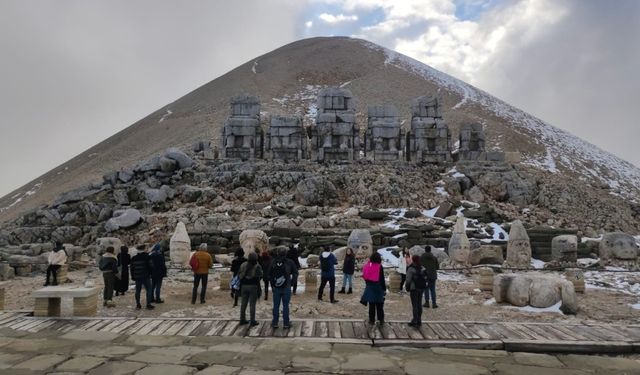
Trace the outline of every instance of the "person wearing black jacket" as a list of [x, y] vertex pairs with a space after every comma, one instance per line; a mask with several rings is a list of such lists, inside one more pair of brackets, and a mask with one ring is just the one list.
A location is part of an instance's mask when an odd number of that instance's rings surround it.
[[[234, 258], [231, 263], [230, 271], [232, 272], [233, 277], [238, 276], [238, 273], [242, 264], [247, 261], [244, 255], [244, 251], [242, 248], [238, 248], [234, 254]], [[240, 296], [239, 290], [235, 290], [231, 287], [231, 296], [234, 300], [233, 308], [238, 305], [238, 300]]]
[[346, 251], [344, 260], [343, 265], [343, 284], [341, 290], [337, 293], [344, 294], [348, 284], [348, 289], [347, 294], [352, 294], [353, 275], [355, 271], [355, 256], [351, 248], [347, 248]]
[[290, 328], [289, 309], [289, 305], [291, 297], [291, 281], [298, 278], [298, 271], [296, 266], [293, 261], [286, 257], [287, 253], [286, 249], [279, 249], [274, 260], [272, 262], [268, 271], [273, 292], [273, 309], [272, 328], [278, 328], [280, 304], [282, 303], [283, 321], [284, 330]]
[[[258, 261], [258, 257], [255, 252], [251, 252], [248, 257], [248, 260], [241, 265], [238, 275], [241, 280], [241, 286], [240, 293], [242, 297], [241, 303], [240, 320], [241, 325], [250, 323], [251, 327], [260, 324], [255, 320], [256, 306], [256, 302], [260, 295], [261, 291], [260, 280], [262, 279], [263, 271]], [[246, 310], [248, 304], [250, 307], [250, 321], [246, 321]]]
[[432, 254], [431, 249], [431, 245], [426, 247], [426, 251], [421, 257], [421, 265], [425, 268], [427, 276], [427, 286], [424, 292], [425, 298], [425, 302], [423, 307], [429, 308], [429, 295], [431, 295], [431, 300], [432, 302], [431, 307], [435, 309], [439, 307], [436, 303], [436, 288], [437, 272], [439, 268], [439, 264], [438, 260], [436, 256]]
[[131, 276], [135, 283], [135, 290], [136, 308], [141, 310], [140, 296], [142, 287], [144, 287], [146, 294], [146, 309], [152, 309], [156, 308], [150, 303], [153, 299], [151, 285], [152, 263], [147, 249], [145, 245], [141, 245], [137, 247], [137, 254], [132, 257], [130, 266]]
[[102, 256], [99, 261], [99, 268], [103, 275], [104, 285], [103, 302], [104, 306], [113, 307], [112, 299], [118, 271], [117, 260], [114, 253], [115, 251], [113, 247], [108, 247]]
[[150, 258], [152, 263], [151, 282], [152, 296], [153, 298], [151, 302], [154, 303], [165, 303], [160, 297], [163, 278], [166, 277], [167, 273], [166, 261], [163, 252], [162, 252], [160, 244], [155, 244], [152, 249], [150, 254]]
[[269, 282], [270, 278], [269, 270], [271, 266], [272, 262], [272, 258], [269, 253], [269, 251], [265, 249], [259, 256], [258, 261], [263, 270], [264, 295], [264, 300], [267, 301], [268, 299]]
[[[302, 268], [301, 267], [299, 260], [299, 254], [298, 249], [295, 248], [294, 245], [290, 245], [286, 255], [286, 257], [292, 261], [298, 271]], [[291, 280], [292, 295], [296, 295], [297, 289], [297, 277]]]
[[116, 296], [120, 295], [124, 295], [127, 290], [128, 292], [129, 284], [129, 268], [131, 260], [131, 257], [128, 251], [128, 247], [123, 245], [120, 249], [120, 252], [117, 256], [118, 266], [120, 273], [121, 271], [120, 277], [116, 282], [115, 290]]

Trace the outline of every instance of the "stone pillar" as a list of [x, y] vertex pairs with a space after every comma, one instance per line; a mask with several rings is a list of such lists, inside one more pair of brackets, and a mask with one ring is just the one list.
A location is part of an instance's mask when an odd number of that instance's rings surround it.
[[[73, 297], [73, 316], [94, 316], [97, 314], [98, 290], [96, 287], [95, 293], [85, 297]], [[60, 301], [60, 299], [57, 300]]]
[[65, 265], [61, 265], [57, 273], [57, 281], [59, 284], [63, 284], [67, 282], [68, 280], [68, 264], [63, 264]]
[[233, 276], [232, 272], [230, 271], [224, 271], [220, 273], [220, 290], [223, 291], [229, 291], [230, 289], [230, 283]]
[[305, 292], [310, 293], [316, 293], [318, 285], [318, 279], [317, 281], [318, 273], [316, 270], [307, 270], [305, 273]]
[[493, 291], [494, 272], [491, 268], [485, 267], [479, 269], [479, 289], [483, 291]]
[[400, 290], [401, 278], [401, 274], [397, 272], [393, 272], [390, 274], [389, 281], [389, 287], [388, 287], [390, 291], [398, 291]]
[[573, 284], [575, 292], [580, 293], [585, 293], [585, 284], [584, 275], [582, 270], [577, 268], [569, 268], [565, 270], [564, 277]]
[[34, 316], [36, 317], [61, 316], [61, 298], [51, 298], [43, 297], [41, 298], [35, 298], [35, 303]]

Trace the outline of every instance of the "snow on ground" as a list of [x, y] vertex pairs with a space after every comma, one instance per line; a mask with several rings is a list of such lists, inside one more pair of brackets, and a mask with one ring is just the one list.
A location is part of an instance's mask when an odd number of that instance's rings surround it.
[[588, 289], [608, 289], [618, 291], [627, 294], [636, 296], [640, 299], [640, 279], [628, 277], [633, 274], [629, 272], [615, 272], [618, 271], [623, 271], [625, 270], [615, 267], [606, 267], [606, 271], [588, 271], [584, 272], [585, 286]]
[[[509, 236], [507, 232], [500, 225], [493, 222], [488, 224], [493, 228], [494, 235], [493, 233], [493, 240], [508, 240]], [[499, 234], [503, 234], [503, 238], [501, 239]]]
[[531, 267], [533, 267], [535, 269], [543, 269], [546, 262], [533, 258], [531, 260]]
[[173, 113], [171, 110], [167, 108], [166, 111], [166, 113], [159, 119], [158, 123], [162, 123], [165, 119]]
[[635, 303], [637, 304], [631, 304], [630, 307], [634, 308], [632, 309], [636, 309], [640, 310], [640, 303]]
[[467, 176], [457, 171], [456, 167], [453, 167], [452, 169], [446, 172], [446, 174], [454, 178], [463, 178]]
[[256, 68], [258, 64], [258, 60], [254, 61], [254, 62], [251, 69], [253, 73], [253, 74], [257, 74], [256, 69]]
[[43, 183], [39, 181], [39, 183], [34, 184], [34, 186], [29, 190], [22, 194], [23, 193], [17, 193], [11, 198], [16, 200], [7, 206], [0, 208], [0, 213], [9, 209], [20, 203], [23, 199], [32, 195], [36, 194], [38, 190], [42, 187]]
[[439, 186], [435, 188], [436, 193], [439, 194], [444, 197], [449, 197], [449, 193], [446, 191], [444, 187], [440, 186]]
[[307, 258], [305, 258], [299, 257], [299, 261], [301, 268], [305, 268], [303, 269], [309, 268], [307, 260]]
[[435, 215], [439, 208], [439, 206], [436, 206], [436, 207], [429, 210], [426, 210], [422, 211], [422, 215], [426, 217], [433, 218], [435, 217]]
[[380, 255], [382, 259], [382, 264], [384, 268], [398, 267], [399, 263], [399, 258], [395, 256], [391, 251], [399, 249], [396, 245], [391, 247], [387, 247], [378, 249], [377, 251]]
[[[502, 305], [500, 306], [507, 309], [511, 309], [518, 310], [524, 312], [530, 312], [534, 313], [549, 312], [563, 314], [560, 309], [562, 302], [560, 301], [555, 304], [549, 307], [545, 308], [538, 308], [530, 306], [529, 305], [521, 307], [509, 305]], [[483, 304], [485, 306], [490, 306], [497, 305], [495, 298], [487, 299]]]
[[576, 260], [579, 267], [586, 268], [598, 262], [598, 259], [588, 258], [580, 258]]
[[438, 271], [438, 280], [441, 281], [449, 281], [459, 283], [475, 283], [475, 281], [471, 278], [467, 276], [460, 272], [450, 271]]

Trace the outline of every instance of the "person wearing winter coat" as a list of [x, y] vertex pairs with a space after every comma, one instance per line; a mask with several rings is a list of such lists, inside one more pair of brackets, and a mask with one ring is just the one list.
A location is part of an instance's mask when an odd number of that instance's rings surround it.
[[298, 276], [298, 269], [292, 260], [287, 257], [287, 251], [284, 249], [279, 249], [274, 260], [270, 263], [270, 268], [268, 272], [273, 293], [272, 328], [278, 328], [279, 320], [279, 314], [280, 306], [282, 303], [283, 326], [284, 330], [290, 328], [289, 305], [291, 297], [292, 289], [291, 285], [293, 280], [296, 280]]
[[152, 303], [165, 303], [160, 297], [163, 279], [167, 276], [167, 272], [166, 261], [163, 253], [160, 244], [155, 244], [152, 249], [150, 256], [152, 264], [151, 282], [152, 296], [153, 296]]
[[120, 249], [120, 253], [117, 255], [118, 267], [120, 274], [120, 278], [116, 281], [115, 290], [115, 296], [124, 295], [127, 290], [128, 292], [129, 284], [129, 266], [131, 261], [131, 257], [128, 251], [129, 250], [127, 246], [122, 246]]
[[425, 298], [425, 302], [423, 307], [429, 308], [429, 296], [431, 296], [431, 308], [438, 308], [438, 305], [436, 303], [436, 288], [437, 272], [439, 268], [439, 264], [438, 260], [436, 256], [432, 254], [431, 250], [432, 250], [430, 245], [426, 247], [426, 251], [421, 257], [421, 264], [425, 269], [427, 276], [427, 286], [424, 292]]
[[146, 309], [153, 309], [156, 307], [151, 304], [153, 297], [151, 286], [152, 264], [146, 245], [141, 245], [137, 247], [137, 253], [131, 259], [130, 269], [131, 273], [131, 277], [135, 282], [135, 292], [136, 308], [141, 310], [140, 296], [142, 288], [144, 287], [146, 294]]
[[[46, 278], [44, 286], [54, 285], [58, 285], [57, 278], [57, 273], [61, 266], [65, 264], [67, 259], [67, 255], [65, 249], [61, 242], [56, 242], [53, 249], [49, 252], [48, 257], [48, 266], [46, 272]], [[52, 283], [50, 283], [50, 278], [52, 278]]]
[[104, 282], [103, 301], [103, 305], [109, 307], [113, 307], [115, 306], [112, 301], [116, 280], [118, 279], [118, 272], [117, 259], [115, 255], [115, 249], [112, 247], [108, 247], [100, 259], [99, 264], [99, 268], [102, 273]]
[[270, 279], [269, 271], [271, 267], [272, 262], [272, 258], [268, 250], [265, 249], [259, 256], [258, 262], [263, 270], [264, 295], [264, 301], [268, 300], [268, 291]]
[[410, 293], [410, 297], [412, 306], [412, 319], [409, 325], [415, 327], [420, 327], [422, 323], [421, 317], [422, 315], [422, 297], [426, 287], [426, 271], [422, 266], [420, 256], [414, 255], [412, 258], [412, 263], [407, 269], [407, 273], [406, 290]]
[[370, 257], [368, 262], [363, 267], [363, 278], [366, 284], [365, 289], [361, 298], [361, 303], [367, 305], [368, 303], [369, 311], [369, 322], [371, 325], [375, 324], [376, 314], [380, 324], [384, 324], [384, 304], [386, 293], [386, 286], [380, 253], [374, 252]]
[[[263, 275], [263, 271], [258, 261], [258, 257], [255, 252], [251, 252], [248, 257], [248, 260], [241, 265], [238, 272], [241, 282], [240, 292], [241, 296], [240, 321], [241, 325], [250, 323], [251, 327], [260, 324], [255, 320], [256, 302], [260, 295], [261, 291], [260, 281], [261, 281]], [[250, 307], [250, 321], [246, 321], [246, 310], [248, 304]]]
[[[239, 271], [242, 264], [247, 261], [244, 255], [244, 250], [241, 248], [236, 250], [234, 254], [234, 259], [232, 260], [230, 269], [232, 273], [233, 277], [237, 276]], [[231, 287], [231, 296], [234, 300], [233, 308], [238, 305], [238, 300], [240, 296], [239, 290], [235, 290]]]
[[343, 265], [343, 284], [341, 290], [337, 293], [344, 294], [348, 284], [348, 289], [347, 294], [352, 294], [353, 279], [353, 275], [355, 271], [355, 262], [356, 264], [355, 256], [351, 248], [347, 248], [345, 254]]
[[335, 299], [335, 266], [337, 263], [337, 259], [333, 253], [328, 250], [328, 248], [325, 248], [320, 257], [321, 275], [321, 283], [318, 292], [318, 300], [322, 301], [324, 289], [327, 283], [329, 283], [330, 293], [330, 303], [336, 303], [339, 301]]
[[195, 304], [196, 300], [198, 287], [201, 282], [202, 285], [200, 295], [200, 303], [205, 304], [205, 299], [208, 280], [209, 269], [213, 266], [213, 260], [211, 256], [208, 252], [206, 243], [202, 243], [198, 248], [198, 250], [191, 256], [197, 258], [198, 266], [194, 271], [193, 269], [194, 275], [191, 304]]
[[[286, 255], [286, 257], [292, 261], [295, 265], [298, 271], [302, 268], [301, 267], [299, 260], [299, 254], [298, 249], [295, 248], [294, 245], [290, 245]], [[293, 279], [292, 280], [292, 285], [291, 283], [292, 290], [292, 294], [296, 296], [297, 288], [297, 278]]]
[[407, 275], [407, 265], [406, 254], [404, 250], [402, 250], [400, 254], [398, 266], [397, 265], [396, 271], [401, 275], [401, 279], [399, 291], [401, 293], [405, 292], [404, 291], [404, 285], [406, 281]]

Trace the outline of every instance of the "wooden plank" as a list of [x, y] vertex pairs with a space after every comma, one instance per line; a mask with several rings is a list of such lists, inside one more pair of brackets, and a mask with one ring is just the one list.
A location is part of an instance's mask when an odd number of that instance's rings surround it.
[[468, 328], [465, 324], [461, 323], [452, 323], [466, 338], [472, 340], [477, 339], [481, 339], [482, 337], [477, 334], [472, 330]]
[[50, 321], [45, 321], [45, 322], [28, 330], [29, 332], [36, 333], [49, 327], [57, 323], [56, 322], [55, 320], [48, 320]]
[[121, 320], [115, 320], [110, 323], [106, 325], [99, 329], [100, 332], [110, 332], [114, 329], [121, 325], [124, 322]]
[[236, 329], [240, 326], [239, 321], [233, 320], [229, 320], [231, 321], [228, 321], [224, 328], [220, 333], [219, 335], [224, 337], [231, 336]]
[[323, 321], [319, 321], [317, 322], [316, 323], [316, 330], [315, 335], [316, 337], [325, 338], [329, 337], [327, 322]]
[[315, 333], [315, 324], [313, 321], [305, 320], [302, 325], [302, 332], [301, 336], [304, 337], [314, 337]]
[[16, 321], [11, 325], [7, 327], [14, 330], [19, 330], [21, 327], [26, 326], [32, 323], [32, 320], [30, 319], [23, 318]]
[[136, 323], [138, 321], [135, 319], [127, 319], [129, 320], [125, 320], [121, 325], [117, 327], [112, 330], [113, 333], [120, 333], [127, 329]]
[[23, 318], [23, 315], [21, 314], [17, 314], [13, 316], [6, 319], [1, 322], [0, 323], [0, 327], [5, 327], [10, 325], [14, 323], [13, 322], [17, 321]]
[[521, 332], [527, 335], [533, 339], [533, 340], [548, 341], [558, 340], [559, 339], [553, 336], [548, 333], [540, 333], [536, 331], [524, 324], [512, 324], [511, 326], [518, 329]]
[[287, 336], [290, 337], [301, 337], [303, 323], [299, 321], [292, 321], [294, 322], [290, 322], [291, 326]]
[[574, 325], [576, 326], [571, 326], [571, 330], [575, 331], [581, 335], [585, 337], [590, 341], [595, 341], [595, 342], [608, 340], [604, 336], [595, 332], [588, 327], [580, 325]]
[[85, 330], [87, 331], [97, 331], [101, 328], [111, 323], [112, 321], [108, 319], [106, 320], [101, 320], [95, 325], [88, 329]]
[[148, 321], [142, 320], [136, 320], [136, 324], [127, 329], [122, 333], [129, 335], [133, 335], [144, 326], [147, 322]]
[[501, 331], [505, 333], [506, 337], [510, 339], [529, 340], [533, 339], [532, 338], [532, 337], [518, 330], [512, 326], [507, 323], [502, 323], [500, 324], [496, 324], [496, 329], [500, 329]]
[[542, 326], [536, 325], [522, 324], [522, 326], [531, 331], [532, 331], [544, 340], [551, 340], [564, 341], [568, 338], [563, 334], [557, 333], [552, 330], [550, 326]]
[[78, 327], [79, 330], [87, 330], [92, 327], [99, 323], [100, 323], [101, 320], [89, 320], [89, 321], [83, 324]]
[[366, 340], [370, 339], [370, 337], [368, 333], [368, 329], [367, 324], [361, 321], [355, 321], [357, 322], [353, 322], [354, 333], [356, 339], [362, 339]]
[[164, 322], [162, 321], [164, 320], [150, 320], [152, 321], [147, 321], [147, 322], [140, 330], [136, 332], [136, 334], [141, 335], [146, 335], [148, 334], [157, 327]]
[[183, 328], [177, 333], [177, 335], [184, 336], [189, 336], [202, 324], [202, 320], [195, 320], [190, 322]]
[[612, 327], [601, 325], [599, 326], [591, 326], [598, 332], [600, 332], [610, 338], [609, 341], [629, 341], [630, 338], [619, 331]]
[[499, 340], [507, 339], [511, 338], [510, 333], [502, 329], [502, 327], [498, 324], [488, 324], [483, 327], [484, 330], [490, 334], [491, 334], [494, 339]]
[[217, 320], [219, 321], [214, 321], [209, 330], [205, 335], [208, 336], [220, 336], [220, 332], [222, 332], [222, 331], [227, 324], [227, 320]]
[[560, 332], [564, 333], [566, 336], [571, 337], [571, 340], [568, 341], [589, 341], [589, 339], [588, 338], [583, 336], [577, 332], [567, 328], [567, 327], [561, 325], [557, 325], [553, 328]]
[[379, 329], [384, 339], [397, 339], [397, 337], [392, 327], [387, 323], [380, 326]]
[[397, 339], [409, 339], [409, 335], [407, 331], [408, 326], [404, 323], [398, 322], [389, 323], [390, 326], [393, 330], [395, 335]]
[[251, 328], [251, 326], [247, 324], [248, 325], [238, 325], [234, 332], [233, 331], [233, 336], [243, 337], [247, 335], [249, 328]]
[[270, 324], [269, 322], [265, 321], [259, 321], [259, 325], [252, 327], [249, 328], [248, 335], [250, 337], [259, 337], [263, 328], [264, 328], [265, 324]]
[[172, 336], [177, 335], [177, 333], [183, 329], [188, 323], [188, 321], [175, 321], [173, 325], [166, 330], [163, 334], [165, 336]]
[[426, 323], [427, 327], [431, 328], [434, 333], [436, 334], [437, 338], [443, 340], [448, 339], [452, 339], [451, 335], [443, 328], [442, 328], [440, 324], [436, 323]]
[[329, 337], [336, 338], [341, 338], [341, 331], [339, 322], [335, 321], [330, 321], [328, 322], [327, 323], [328, 333]]
[[211, 328], [211, 327], [215, 321], [209, 320], [203, 320], [201, 324], [194, 330], [190, 333], [190, 336], [204, 336]]
[[72, 322], [66, 322], [64, 326], [60, 327], [58, 330], [64, 333], [69, 332], [73, 330], [77, 330], [77, 325]]
[[274, 330], [270, 323], [271, 322], [266, 322], [263, 326], [260, 332], [260, 336], [263, 337], [270, 337], [274, 335]]
[[369, 336], [374, 340], [382, 340], [383, 338], [383, 336], [379, 324], [374, 324], [369, 326]]
[[54, 319], [31, 319], [30, 323], [22, 327], [21, 330], [25, 330], [28, 331], [33, 328], [41, 324], [49, 321]]
[[412, 339], [418, 339], [415, 333], [417, 330], [419, 334], [423, 336], [423, 339], [432, 340], [439, 340], [440, 338], [436, 332], [427, 324], [423, 323], [420, 327], [415, 327], [407, 326], [406, 330]]
[[352, 339], [356, 338], [354, 329], [353, 324], [352, 322], [339, 322], [341, 334], [341, 337]]
[[175, 322], [171, 320], [165, 320], [148, 334], [151, 336], [159, 336], [163, 334], [166, 330], [172, 326]]
[[491, 334], [484, 329], [484, 325], [478, 324], [460, 323], [462, 324], [470, 331], [484, 340], [490, 340], [494, 338]]

